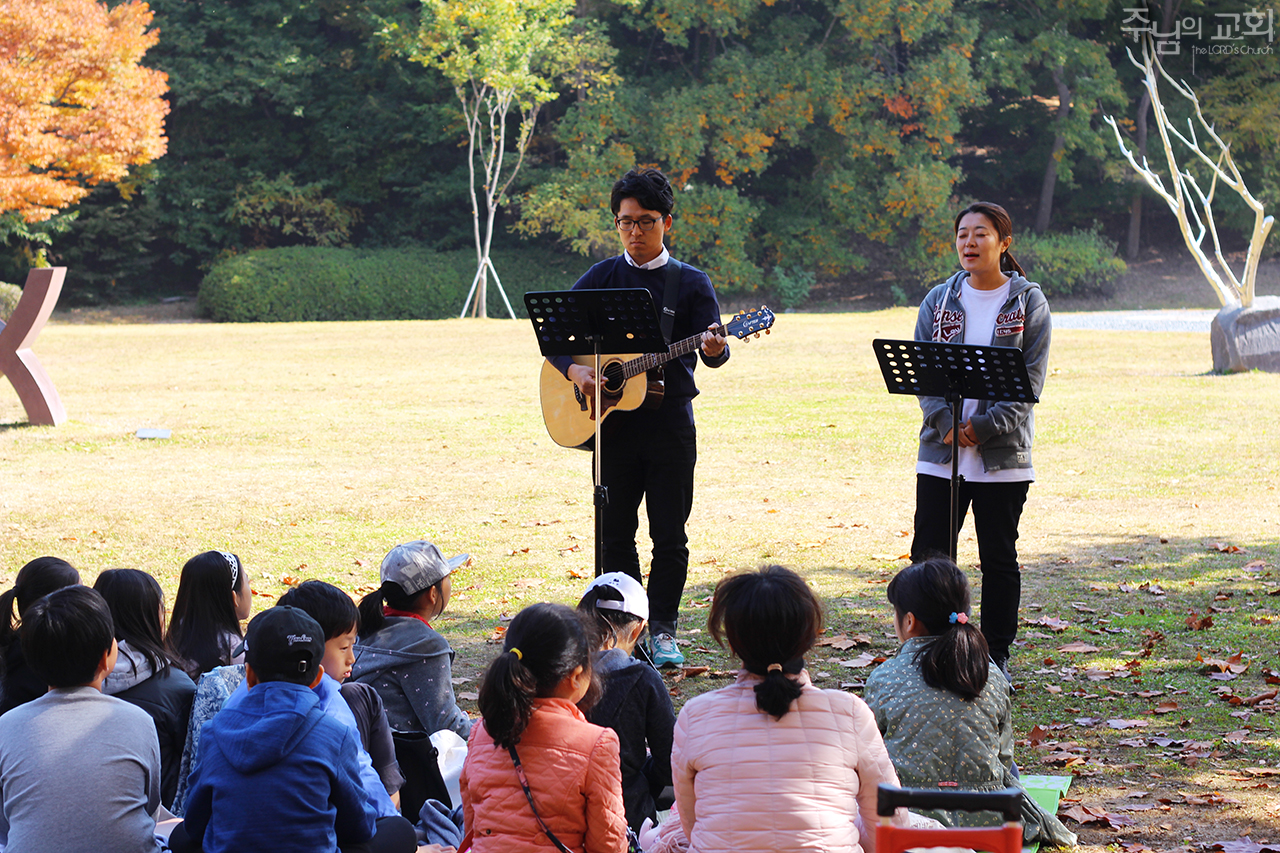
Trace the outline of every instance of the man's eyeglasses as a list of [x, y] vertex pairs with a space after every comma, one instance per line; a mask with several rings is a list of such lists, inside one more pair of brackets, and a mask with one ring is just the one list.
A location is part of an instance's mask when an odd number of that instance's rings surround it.
[[631, 232], [635, 226], [638, 226], [642, 232], [648, 232], [652, 230], [656, 223], [661, 220], [646, 217], [634, 220], [625, 218], [615, 219], [615, 224], [618, 229], [623, 232]]

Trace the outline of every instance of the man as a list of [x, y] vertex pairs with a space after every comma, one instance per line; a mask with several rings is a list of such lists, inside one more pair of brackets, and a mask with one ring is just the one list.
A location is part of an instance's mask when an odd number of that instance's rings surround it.
[[[691, 352], [665, 364], [665, 393], [661, 407], [612, 412], [603, 439], [602, 480], [608, 491], [608, 503], [602, 510], [602, 548], [604, 572], [619, 571], [641, 580], [635, 538], [640, 500], [645, 498], [653, 549], [649, 583], [651, 650], [655, 665], [679, 665], [685, 661], [675, 642], [679, 605], [687, 575], [688, 553], [685, 527], [692, 505], [696, 439], [691, 399], [698, 394], [693, 375], [697, 360]], [[596, 264], [575, 284], [574, 289], [646, 288], [661, 312], [668, 304], [675, 307], [669, 343], [703, 331], [699, 357], [709, 367], [718, 367], [730, 358], [725, 339], [713, 331], [720, 325], [720, 311], [713, 287], [705, 273], [671, 258], [663, 239], [672, 226], [673, 190], [666, 176], [656, 169], [631, 170], [612, 187], [611, 206], [624, 251], [621, 255]], [[590, 399], [596, 390], [594, 368], [577, 364], [569, 357], [556, 357], [550, 361]], [[666, 300], [668, 278], [675, 278], [678, 290], [672, 301]]]

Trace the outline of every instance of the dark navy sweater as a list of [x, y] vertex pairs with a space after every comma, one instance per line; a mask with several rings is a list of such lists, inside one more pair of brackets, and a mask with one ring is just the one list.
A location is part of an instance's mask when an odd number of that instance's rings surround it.
[[[618, 412], [611, 416], [644, 419], [652, 422], [655, 426], [678, 427], [693, 424], [692, 399], [699, 393], [694, 380], [694, 370], [698, 359], [692, 352], [664, 364], [665, 394], [662, 405], [656, 409], [641, 408], [630, 412]], [[706, 274], [687, 264], [683, 264], [671, 338], [675, 342], [706, 330], [710, 323], [720, 323], [720, 310], [714, 290]], [[663, 307], [667, 272], [665, 266], [650, 271], [634, 267], [620, 254], [594, 265], [578, 280], [573, 289], [644, 288], [650, 292], [659, 315]], [[707, 358], [699, 348], [696, 353], [710, 367], [718, 367], [730, 358], [727, 346], [718, 358]], [[574, 362], [569, 356], [559, 356], [549, 360], [563, 375]]]

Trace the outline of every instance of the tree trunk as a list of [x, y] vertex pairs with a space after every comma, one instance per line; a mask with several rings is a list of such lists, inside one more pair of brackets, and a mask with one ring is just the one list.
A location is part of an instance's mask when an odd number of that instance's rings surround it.
[[[1126, 248], [1126, 258], [1132, 262], [1139, 257], [1144, 192], [1140, 182], [1135, 182], [1130, 208], [1130, 217]], [[1147, 117], [1151, 104], [1149, 91], [1144, 88], [1143, 95], [1138, 108], [1136, 119], [1136, 140], [1138, 162], [1144, 162], [1147, 155], [1147, 142], [1148, 136]]]
[[[1065, 133], [1060, 129], [1055, 137], [1043, 178], [1034, 230], [1041, 233], [1048, 229], [1051, 219], [1053, 198], [1056, 182], [1059, 160], [1065, 147]], [[1059, 104], [1055, 117], [1055, 126], [1060, 128], [1071, 112], [1071, 92], [1065, 81], [1063, 67], [1059, 65], [1052, 69], [1052, 75], [1059, 94]]]

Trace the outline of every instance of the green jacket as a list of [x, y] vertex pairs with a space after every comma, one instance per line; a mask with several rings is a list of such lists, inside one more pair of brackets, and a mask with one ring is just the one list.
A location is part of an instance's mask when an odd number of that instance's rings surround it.
[[[875, 670], [867, 680], [863, 698], [871, 708], [903, 788], [934, 788], [947, 781], [967, 790], [997, 790], [1012, 786], [1021, 787], [1013, 773], [1013, 735], [1009, 684], [994, 665], [981, 695], [971, 702], [954, 693], [927, 685], [914, 658], [931, 638], [913, 638], [906, 641], [898, 653]], [[1076, 836], [1025, 793], [1023, 799], [1023, 840], [1057, 846], [1075, 845]], [[991, 813], [928, 811], [922, 813], [949, 826], [988, 825], [999, 820]]]

